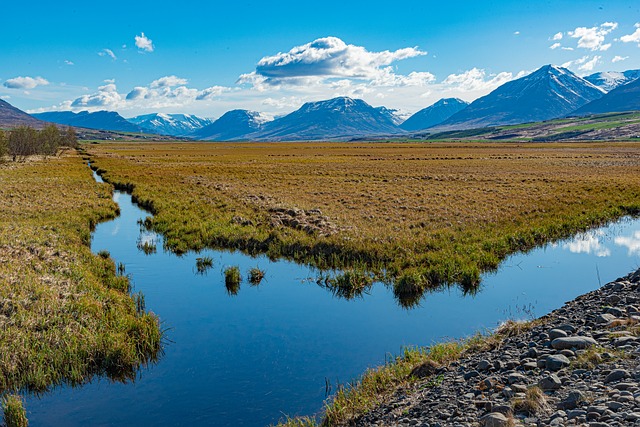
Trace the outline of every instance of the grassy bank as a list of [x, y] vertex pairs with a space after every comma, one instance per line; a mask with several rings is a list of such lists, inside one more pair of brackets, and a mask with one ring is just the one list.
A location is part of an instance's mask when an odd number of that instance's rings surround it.
[[345, 425], [384, 402], [400, 388], [407, 387], [425, 378], [430, 378], [427, 387], [436, 386], [442, 382], [442, 378], [436, 375], [438, 369], [474, 352], [485, 351], [497, 348], [504, 339], [527, 330], [540, 323], [540, 319], [526, 322], [516, 322], [510, 321], [502, 325], [496, 332], [487, 335], [479, 334], [466, 339], [440, 343], [429, 347], [405, 349], [403, 353], [383, 366], [368, 370], [357, 380], [345, 386], [341, 386], [332, 398], [327, 402], [320, 420], [313, 417], [288, 418], [279, 423], [277, 427], [327, 427]]
[[242, 144], [198, 143], [166, 144], [107, 143], [87, 146], [96, 165], [110, 182], [133, 191], [134, 199], [156, 214], [149, 225], [166, 236], [166, 245], [177, 252], [206, 247], [240, 249], [248, 252], [288, 258], [322, 267], [334, 267], [375, 272], [400, 286], [396, 291], [411, 305], [423, 289], [457, 282], [470, 289], [477, 285], [481, 272], [495, 268], [506, 256], [619, 217], [640, 212], [640, 143], [544, 144], [450, 144], [355, 144], [324, 143]]
[[0, 164], [0, 309], [0, 393], [15, 391], [42, 392], [59, 383], [80, 384], [101, 373], [115, 380], [133, 379], [139, 365], [155, 359], [160, 349], [161, 334], [157, 317], [140, 309], [129, 293], [128, 278], [117, 275], [114, 263], [106, 254], [99, 256], [92, 254], [89, 247], [91, 228], [99, 221], [116, 216], [117, 208], [112, 199], [109, 185], [95, 183], [85, 162], [76, 153], [58, 157]]

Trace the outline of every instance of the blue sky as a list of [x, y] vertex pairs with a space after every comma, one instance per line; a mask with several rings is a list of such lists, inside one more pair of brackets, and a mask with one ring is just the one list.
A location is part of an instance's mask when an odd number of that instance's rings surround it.
[[555, 1], [433, 2], [427, 1], [307, 2], [291, 1], [269, 2], [127, 2], [116, 0], [104, 5], [93, 2], [30, 2], [28, 8], [16, 1], [3, 5], [0, 29], [0, 97], [18, 107], [29, 111], [102, 109], [116, 110], [126, 117], [153, 112], [186, 112], [214, 118], [231, 109], [244, 108], [278, 116], [298, 108], [302, 103], [343, 95], [361, 98], [376, 106], [382, 105], [411, 113], [444, 97], [456, 96], [471, 102], [503, 83], [549, 63], [566, 66], [578, 75], [640, 68], [640, 1]]

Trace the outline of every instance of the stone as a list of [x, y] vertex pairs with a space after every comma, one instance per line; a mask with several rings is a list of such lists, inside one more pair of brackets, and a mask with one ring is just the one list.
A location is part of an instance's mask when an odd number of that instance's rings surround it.
[[493, 412], [483, 416], [480, 420], [484, 427], [506, 427], [510, 425], [508, 418], [504, 414], [497, 412]]
[[567, 419], [571, 420], [572, 419], [579, 417], [586, 416], [587, 412], [584, 410], [578, 409], [574, 409], [576, 410], [571, 410], [567, 411]]
[[477, 369], [483, 371], [489, 370], [492, 366], [491, 362], [485, 359], [478, 362]]
[[475, 377], [479, 376], [479, 372], [478, 372], [474, 370], [472, 371], [466, 372], [463, 376], [464, 379], [467, 380], [468, 380]]
[[565, 409], [574, 409], [581, 403], [585, 401], [585, 396], [581, 391], [577, 390], [572, 390], [568, 395], [560, 404], [560, 406]]
[[615, 369], [610, 372], [606, 377], [604, 381], [606, 383], [608, 383], [618, 381], [625, 378], [629, 378], [630, 376], [629, 372], [623, 369]]
[[597, 343], [593, 338], [584, 336], [571, 336], [569, 337], [563, 337], [554, 339], [551, 343], [551, 345], [554, 349], [559, 350], [576, 348], [577, 349], [585, 349], [593, 345], [596, 345]]
[[567, 332], [563, 331], [565, 330], [557, 329], [551, 329], [548, 333], [550, 339], [552, 340], [557, 338], [566, 337], [568, 336]]
[[565, 356], [561, 354], [553, 355], [547, 357], [545, 365], [547, 369], [551, 371], [557, 371], [561, 369], [570, 365], [570, 360]]
[[542, 378], [538, 383], [538, 385], [541, 389], [545, 391], [556, 390], [562, 387], [562, 383], [556, 374], [552, 374]]
[[595, 319], [595, 322], [599, 324], [606, 324], [611, 322], [617, 318], [613, 315], [608, 313], [598, 315]]

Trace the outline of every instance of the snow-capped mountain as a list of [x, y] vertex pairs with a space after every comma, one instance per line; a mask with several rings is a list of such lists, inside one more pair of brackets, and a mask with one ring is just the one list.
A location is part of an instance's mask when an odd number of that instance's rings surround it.
[[640, 78], [627, 83], [612, 90], [604, 96], [585, 105], [573, 112], [572, 115], [583, 115], [616, 112], [633, 111], [640, 110]]
[[432, 129], [437, 131], [448, 130], [477, 128], [489, 126], [515, 124], [547, 120], [564, 116], [590, 102], [603, 96], [605, 91], [564, 68], [552, 65], [547, 65], [524, 77], [505, 83], [487, 95], [476, 100], [467, 107]]
[[260, 130], [262, 126], [269, 118], [257, 112], [245, 110], [233, 110], [227, 112], [217, 120], [189, 135], [191, 137], [196, 139], [216, 141], [243, 140], [248, 135]]
[[628, 83], [639, 78], [640, 78], [640, 70], [629, 70], [622, 72], [612, 71], [596, 73], [583, 78], [586, 80], [608, 92], [620, 86]]
[[309, 140], [342, 139], [388, 134], [399, 134], [404, 133], [394, 122], [387, 109], [381, 110], [371, 106], [363, 100], [344, 97], [339, 97], [324, 101], [306, 103], [299, 109], [285, 116], [265, 124], [260, 131], [248, 136], [248, 139], [281, 141], [282, 140]]
[[106, 111], [101, 111], [93, 112], [83, 111], [76, 113], [69, 111], [63, 111], [59, 112], [48, 112], [32, 114], [32, 116], [45, 121], [70, 126], [109, 131], [141, 133], [146, 133], [144, 129], [126, 120], [116, 112]]
[[174, 136], [185, 136], [193, 133], [204, 127], [214, 122], [212, 120], [188, 114], [174, 114], [154, 113], [126, 119], [130, 122], [141, 127], [151, 133], [156, 134]]
[[441, 123], [456, 113], [467, 107], [470, 103], [457, 98], [445, 98], [438, 101], [430, 106], [415, 113], [400, 125], [401, 128], [407, 131], [415, 131], [425, 129], [437, 125]]
[[392, 109], [382, 106], [375, 108], [384, 115], [388, 117], [394, 124], [398, 126], [406, 120], [409, 115], [402, 111], [397, 109]]

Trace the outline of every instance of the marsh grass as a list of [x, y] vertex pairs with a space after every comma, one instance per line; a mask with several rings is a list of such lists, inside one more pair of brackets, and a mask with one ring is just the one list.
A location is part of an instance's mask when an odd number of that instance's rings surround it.
[[213, 260], [212, 258], [208, 256], [203, 256], [205, 257], [200, 257], [196, 258], [196, 272], [199, 274], [205, 274], [209, 269], [213, 267]]
[[91, 380], [96, 375], [105, 375], [116, 382], [133, 380], [141, 365], [155, 361], [160, 356], [162, 335], [156, 315], [144, 311], [140, 297], [132, 298], [128, 277], [120, 275], [108, 251], [92, 254], [89, 246], [91, 227], [104, 219], [113, 218], [117, 210], [108, 185], [95, 183], [85, 163], [77, 154], [69, 153], [42, 161], [0, 165], [0, 293], [0, 392], [12, 391], [43, 392], [58, 384], [79, 385]]
[[[505, 257], [626, 215], [640, 214], [640, 175], [635, 172], [640, 165], [637, 143], [543, 144], [368, 143], [198, 144], [111, 143], [87, 146], [94, 165], [102, 170], [106, 181], [131, 190], [136, 201], [156, 214], [147, 221], [150, 228], [164, 235], [166, 247], [178, 253], [210, 247], [241, 250], [252, 255], [264, 253], [272, 259], [287, 258], [323, 269], [364, 270], [375, 274], [377, 280], [401, 283], [397, 290], [403, 306], [412, 307], [420, 301], [419, 292], [459, 283], [469, 293], [477, 291], [481, 273], [495, 269]], [[309, 234], [299, 224], [315, 220], [319, 231]], [[284, 209], [297, 215], [284, 221], [273, 216]], [[323, 212], [321, 218], [296, 213]], [[233, 219], [240, 217], [246, 219], [241, 225]]]
[[265, 272], [259, 268], [258, 267], [254, 267], [249, 270], [247, 279], [249, 284], [253, 286], [258, 286], [262, 281], [265, 276]]
[[552, 406], [548, 402], [547, 397], [540, 387], [536, 386], [532, 386], [527, 389], [524, 398], [519, 398], [514, 400], [512, 405], [515, 412], [520, 413], [525, 413], [531, 415], [536, 415], [540, 416], [549, 412]]
[[13, 394], [3, 396], [2, 401], [4, 427], [27, 427], [29, 423], [27, 418], [26, 413], [21, 396]]
[[365, 271], [359, 270], [347, 270], [332, 277], [328, 277], [320, 282], [332, 292], [335, 296], [349, 300], [357, 297], [361, 297], [370, 290], [373, 284], [373, 276]]
[[225, 286], [227, 290], [228, 294], [234, 296], [238, 294], [240, 287], [242, 279], [239, 267], [237, 266], [229, 266], [224, 270]]

